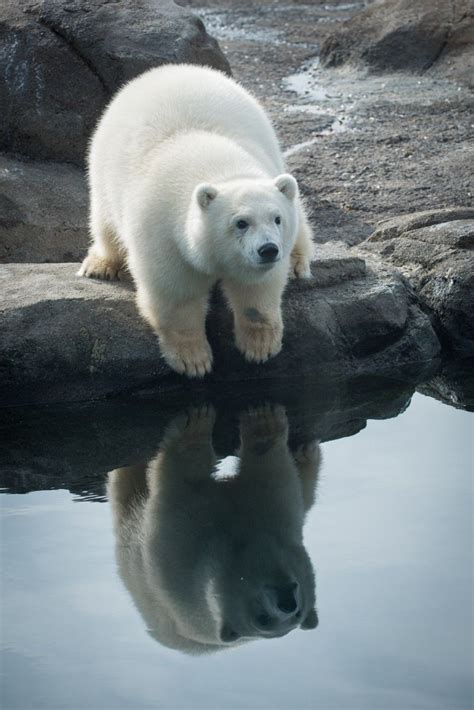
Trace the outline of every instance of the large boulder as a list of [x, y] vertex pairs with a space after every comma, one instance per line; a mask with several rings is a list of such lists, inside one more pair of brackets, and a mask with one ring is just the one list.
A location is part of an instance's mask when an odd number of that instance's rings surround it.
[[[83, 400], [139, 390], [167, 391], [173, 388], [199, 388], [199, 382], [191, 381], [172, 372], [160, 356], [157, 339], [151, 330], [137, 315], [132, 285], [89, 280], [74, 276], [77, 266], [65, 264], [30, 265], [14, 264], [0, 269], [0, 287], [4, 294], [0, 324], [0, 398], [5, 403], [45, 402]], [[262, 365], [248, 365], [233, 344], [231, 315], [221, 296], [214, 297], [209, 318], [209, 337], [215, 358], [214, 372], [203, 381], [205, 386], [226, 382], [280, 380], [295, 376], [322, 378], [396, 371], [407, 366], [423, 366], [439, 353], [440, 345], [429, 319], [421, 310], [401, 277], [385, 268], [367, 269], [363, 259], [334, 257], [319, 261], [315, 267], [314, 278], [305, 282], [292, 282], [286, 292], [284, 302], [285, 333], [283, 350], [277, 357]]]
[[364, 251], [378, 254], [383, 261], [397, 267], [409, 280], [421, 302], [433, 315], [433, 322], [444, 344], [458, 354], [464, 356], [474, 355], [474, 208], [452, 208], [416, 213], [381, 222], [375, 232], [359, 247]]
[[[353, 65], [365, 67], [375, 72], [409, 71], [421, 72], [430, 68], [436, 63], [448, 64], [452, 60], [459, 64], [459, 78], [471, 83], [473, 63], [472, 50], [474, 42], [474, 12], [472, 0], [459, 0], [455, 2], [438, 0], [378, 0], [345, 22], [327, 37], [321, 48], [321, 64], [326, 67], [333, 67], [349, 63]], [[462, 53], [463, 61], [458, 61]]]
[[0, 12], [0, 105], [3, 109], [0, 131], [0, 149], [38, 158], [83, 164], [88, 140], [100, 114], [114, 92], [126, 82], [149, 68], [167, 63], [189, 62], [209, 65], [230, 74], [229, 65], [214, 39], [208, 35], [201, 20], [189, 11], [169, 0], [122, 0], [118, 3], [104, 0], [70, 0], [64, 3], [53, 0], [4, 0]]
[[87, 193], [85, 177], [80, 169], [72, 165], [35, 161], [20, 161], [0, 156], [0, 263], [11, 262], [57, 262], [80, 261], [85, 255], [89, 239], [87, 221]]

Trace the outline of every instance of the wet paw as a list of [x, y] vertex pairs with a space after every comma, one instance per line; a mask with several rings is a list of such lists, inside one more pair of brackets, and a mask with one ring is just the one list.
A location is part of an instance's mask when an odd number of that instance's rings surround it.
[[290, 277], [293, 278], [306, 279], [311, 278], [311, 265], [310, 267], [311, 260], [307, 255], [293, 252], [291, 255], [291, 260]]
[[212, 370], [213, 357], [212, 352], [207, 340], [200, 338], [177, 336], [172, 337], [160, 338], [161, 350], [164, 358], [170, 367], [180, 374], [183, 374], [189, 377], [203, 377]]
[[203, 405], [203, 406], [190, 408], [187, 412], [183, 412], [174, 418], [167, 428], [163, 439], [162, 446], [169, 445], [179, 440], [180, 445], [187, 447], [197, 445], [208, 440], [212, 433], [214, 426], [216, 414], [212, 405]]
[[94, 278], [106, 280], [121, 280], [122, 273], [125, 277], [125, 271], [122, 262], [119, 260], [115, 260], [98, 255], [93, 251], [91, 251], [84, 260], [77, 274], [79, 276], [83, 276], [89, 278]]
[[240, 428], [242, 441], [251, 440], [257, 447], [258, 453], [263, 453], [278, 440], [283, 439], [286, 441], [288, 434], [288, 422], [286, 412], [284, 407], [280, 405], [275, 405], [267, 404], [254, 408], [250, 408], [240, 415]]
[[264, 326], [242, 325], [236, 330], [235, 338], [237, 347], [248, 361], [258, 363], [262, 363], [270, 358], [275, 356], [280, 352], [282, 345], [283, 328], [280, 324]]
[[189, 410], [187, 417], [187, 423], [185, 429], [186, 436], [191, 440], [196, 440], [198, 441], [207, 436], [212, 432], [214, 426], [216, 414], [212, 405], [204, 405], [200, 407], [194, 407]]

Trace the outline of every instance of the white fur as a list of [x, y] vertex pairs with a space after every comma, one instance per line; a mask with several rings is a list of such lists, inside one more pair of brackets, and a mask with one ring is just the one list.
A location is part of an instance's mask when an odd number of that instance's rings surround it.
[[[125, 261], [136, 283], [138, 308], [159, 335], [163, 356], [175, 370], [200, 377], [211, 369], [212, 356], [204, 331], [208, 294], [214, 283], [220, 279], [234, 313], [236, 343], [248, 360], [263, 361], [280, 351], [283, 326], [280, 311], [281, 297], [290, 269], [298, 276], [308, 276], [312, 249], [311, 234], [298, 193], [296, 181], [286, 173], [275, 132], [259, 103], [234, 81], [212, 69], [188, 65], [171, 65], [151, 70], [126, 85], [112, 101], [100, 121], [91, 144], [89, 166], [91, 201], [90, 221], [93, 244], [79, 274], [110, 278], [118, 276]], [[270, 243], [279, 251], [277, 261], [263, 264], [258, 249]], [[249, 227], [241, 229], [242, 219]]]

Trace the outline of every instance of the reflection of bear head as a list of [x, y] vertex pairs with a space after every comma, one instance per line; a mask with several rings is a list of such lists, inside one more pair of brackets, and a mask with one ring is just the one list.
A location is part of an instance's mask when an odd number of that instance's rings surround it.
[[166, 646], [193, 653], [215, 650], [253, 639], [282, 636], [297, 627], [308, 629], [317, 626], [313, 570], [302, 541], [302, 529], [305, 511], [312, 503], [320, 457], [318, 444], [312, 443], [292, 454], [289, 450], [287, 420], [283, 408], [263, 407], [240, 416], [241, 446], [237, 455], [217, 462], [212, 446], [214, 410], [206, 408], [193, 410], [188, 416], [178, 416], [167, 429], [158, 454], [149, 464], [116, 470], [109, 474], [109, 496], [115, 512], [118, 563], [121, 575], [153, 637]]
[[208, 591], [211, 607], [214, 600], [215, 615], [219, 628], [220, 640], [227, 643], [237, 641], [241, 638], [264, 637], [268, 638], [282, 636], [297, 627], [312, 628], [318, 623], [314, 605], [314, 575], [308, 555], [301, 543], [284, 541], [284, 536], [268, 532], [248, 541], [238, 540], [233, 542], [217, 576], [210, 583]]

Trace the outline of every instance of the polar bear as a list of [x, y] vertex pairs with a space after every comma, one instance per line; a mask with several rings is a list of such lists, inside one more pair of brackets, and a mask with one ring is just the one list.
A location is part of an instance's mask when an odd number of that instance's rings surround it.
[[236, 457], [228, 457], [218, 464], [212, 444], [215, 411], [210, 407], [196, 408], [174, 419], [167, 428], [157, 456], [148, 464], [113, 470], [108, 476], [108, 494], [114, 514], [119, 572], [152, 636], [163, 645], [189, 653], [200, 653], [225, 649], [251, 640], [283, 636], [297, 627], [310, 630], [319, 623], [315, 607], [315, 583], [313, 569], [302, 540], [302, 529], [306, 510], [312, 505], [320, 461], [319, 445], [313, 441], [291, 453], [288, 447], [288, 424], [284, 408], [265, 406], [243, 412], [240, 417], [241, 445]]
[[286, 172], [278, 141], [271, 124], [260, 104], [241, 86], [217, 70], [191, 65], [169, 65], [151, 70], [128, 83], [111, 102], [100, 121], [92, 139], [89, 156], [90, 226], [93, 242], [78, 274], [86, 276], [110, 279], [118, 277], [126, 264], [136, 284], [138, 309], [158, 335], [162, 354], [172, 369], [190, 376], [203, 376], [212, 369], [212, 353], [204, 331], [209, 292], [219, 280], [234, 313], [235, 343], [248, 361], [263, 362], [281, 350], [283, 327], [280, 305], [282, 294], [290, 271], [298, 277], [309, 277], [313, 248], [312, 235], [295, 179]]

